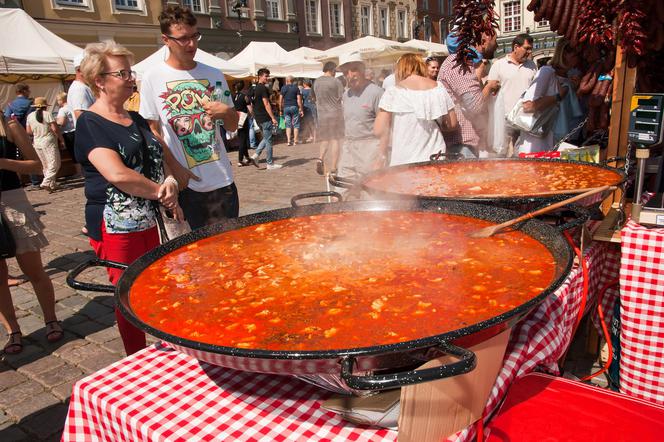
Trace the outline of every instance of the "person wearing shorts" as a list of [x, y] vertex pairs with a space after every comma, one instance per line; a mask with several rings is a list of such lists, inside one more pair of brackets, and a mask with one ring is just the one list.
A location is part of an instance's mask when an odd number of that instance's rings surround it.
[[300, 118], [304, 116], [304, 111], [302, 97], [299, 87], [295, 84], [292, 76], [286, 77], [286, 83], [282, 88], [280, 92], [280, 106], [285, 122], [285, 130], [289, 147], [299, 143]]
[[340, 145], [340, 140], [344, 135], [344, 124], [342, 108], [342, 98], [344, 90], [343, 84], [335, 78], [336, 64], [328, 61], [323, 67], [323, 75], [316, 80], [313, 87], [313, 93], [315, 98], [318, 117], [317, 140], [321, 142], [319, 158], [316, 163], [316, 171], [321, 175], [329, 171], [336, 170], [339, 157]]

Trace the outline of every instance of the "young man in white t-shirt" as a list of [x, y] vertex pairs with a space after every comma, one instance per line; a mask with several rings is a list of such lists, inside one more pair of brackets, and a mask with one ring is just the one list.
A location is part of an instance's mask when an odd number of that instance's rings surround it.
[[233, 107], [221, 102], [214, 101], [212, 96], [216, 82], [221, 82], [224, 91], [230, 96], [228, 86], [223, 74], [218, 69], [193, 61], [201, 35], [198, 31], [195, 17], [188, 8], [168, 6], [159, 17], [163, 41], [169, 50], [168, 58], [146, 72], [143, 77], [140, 94], [140, 114], [148, 121], [153, 132], [162, 143], [165, 157], [180, 187], [179, 203], [192, 230], [229, 218], [237, 217], [239, 212], [239, 200], [230, 164], [222, 137], [215, 129], [215, 120], [221, 120], [226, 130], [233, 131], [237, 130], [238, 115]]

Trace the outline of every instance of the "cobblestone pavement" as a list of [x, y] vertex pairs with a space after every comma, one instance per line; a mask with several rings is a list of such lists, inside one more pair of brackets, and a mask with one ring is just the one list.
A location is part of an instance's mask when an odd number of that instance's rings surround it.
[[[82, 182], [70, 180], [64, 183], [65, 189], [52, 194], [41, 191], [28, 192], [28, 197], [42, 217], [50, 244], [42, 253], [45, 267], [55, 286], [56, 310], [66, 332], [64, 340], [52, 345], [46, 341], [43, 317], [32, 288], [27, 282], [11, 290], [24, 337], [24, 351], [18, 355], [3, 355], [0, 361], [0, 441], [30, 440], [60, 440], [72, 387], [76, 381], [124, 357], [124, 351], [115, 323], [113, 308], [114, 301], [111, 295], [73, 290], [65, 284], [66, 273], [76, 265], [94, 256], [86, 238], [82, 233], [84, 199]], [[290, 199], [294, 194], [325, 190], [325, 180], [314, 172], [315, 159], [318, 155], [318, 146], [311, 144], [288, 147], [283, 143], [275, 146], [275, 160], [285, 167], [278, 170], [265, 170], [265, 162], [261, 162], [261, 171], [252, 166], [237, 168], [237, 152], [230, 152], [240, 198], [241, 215], [290, 206]], [[104, 269], [85, 272], [86, 280], [108, 284]], [[15, 260], [8, 260], [11, 275], [21, 275]], [[4, 327], [0, 327], [0, 344], [8, 340]]]

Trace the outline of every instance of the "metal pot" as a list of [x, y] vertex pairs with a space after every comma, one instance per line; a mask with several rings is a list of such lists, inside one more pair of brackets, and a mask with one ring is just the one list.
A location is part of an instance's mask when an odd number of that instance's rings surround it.
[[[369, 173], [358, 182], [351, 181], [334, 175], [330, 176], [330, 183], [335, 186], [345, 188], [358, 186], [373, 195], [378, 199], [403, 199], [415, 198], [439, 201], [462, 201], [494, 205], [524, 212], [532, 210], [537, 207], [555, 202], [572, 196], [576, 193], [571, 189], [569, 193], [561, 193], [554, 195], [545, 195], [533, 193], [528, 193], [506, 196], [476, 196], [471, 194], [465, 195], [428, 195], [405, 193], [390, 189], [380, 188], [371, 182], [375, 178], [398, 173], [405, 170], [421, 170], [432, 167], [444, 167], [450, 164], [463, 163], [492, 162], [498, 169], [501, 162], [519, 162], [525, 165], [534, 163], [567, 164], [574, 164], [580, 167], [590, 167], [599, 170], [609, 170], [616, 173], [616, 180], [605, 185], [618, 185], [624, 182], [626, 176], [623, 170], [614, 168], [608, 166], [568, 160], [550, 159], [532, 159], [500, 158], [498, 159], [462, 159], [424, 162], [395, 166], [382, 169]], [[579, 206], [588, 207], [604, 200], [613, 191], [608, 191], [579, 202]], [[519, 181], [518, 174], [513, 180]]]
[[[241, 370], [258, 372], [301, 375], [337, 375], [350, 388], [358, 390], [381, 390], [443, 378], [471, 371], [476, 365], [475, 355], [461, 346], [471, 346], [493, 336], [510, 327], [561, 285], [571, 269], [573, 257], [570, 247], [558, 229], [536, 220], [521, 224], [520, 230], [543, 244], [552, 254], [555, 260], [555, 273], [552, 283], [543, 291], [526, 302], [499, 316], [446, 333], [406, 342], [385, 345], [325, 351], [272, 351], [223, 347], [185, 339], [166, 333], [143, 322], [133, 313], [129, 299], [130, 288], [140, 273], [158, 259], [175, 250], [202, 239], [227, 231], [294, 217], [332, 213], [390, 211], [418, 211], [455, 214], [499, 223], [517, 217], [517, 213], [494, 207], [464, 203], [419, 200], [414, 202], [394, 201], [385, 202], [363, 201], [312, 205], [275, 210], [246, 216], [194, 231], [169, 242], [147, 253], [129, 266], [96, 260], [80, 265], [68, 275], [67, 282], [71, 287], [80, 290], [115, 292], [116, 301], [123, 315], [133, 324], [147, 333], [157, 337], [179, 350], [209, 363]], [[85, 269], [94, 265], [126, 267], [116, 287], [81, 283], [75, 279]], [[398, 371], [399, 368], [415, 366], [445, 353], [458, 357], [458, 361], [441, 367], [419, 370]]]

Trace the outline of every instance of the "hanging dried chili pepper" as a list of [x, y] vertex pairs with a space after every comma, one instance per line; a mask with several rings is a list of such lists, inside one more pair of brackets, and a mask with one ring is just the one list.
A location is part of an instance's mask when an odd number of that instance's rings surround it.
[[496, 33], [495, 29], [498, 27], [498, 18], [494, 9], [495, 5], [494, 0], [456, 0], [455, 9], [454, 34], [458, 37], [457, 64], [465, 70], [469, 69], [468, 62], [475, 56], [471, 48], [481, 44], [484, 35], [494, 36]]

